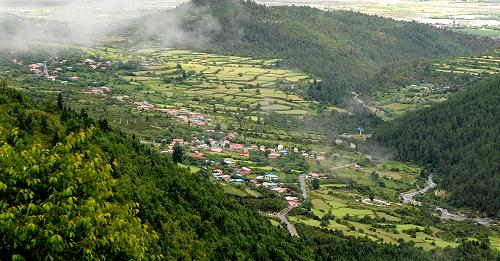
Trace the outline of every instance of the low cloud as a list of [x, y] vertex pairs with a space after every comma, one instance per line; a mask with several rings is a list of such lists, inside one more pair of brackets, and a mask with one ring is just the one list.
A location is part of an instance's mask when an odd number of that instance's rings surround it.
[[[184, 1], [178, 0], [163, 1], [155, 0], [148, 1], [120, 0], [64, 0], [40, 1], [0, 0], [0, 40], [7, 40], [15, 46], [19, 48], [31, 41], [85, 45], [93, 45], [104, 37], [121, 29], [132, 23], [136, 33], [133, 37], [138, 37], [141, 43], [152, 40], [165, 46], [181, 45], [199, 47], [204, 45], [220, 28], [218, 21], [209, 14], [204, 7], [195, 6], [189, 3], [182, 4], [172, 11], [172, 8]], [[196, 19], [190, 28], [185, 27], [184, 22], [186, 18]]]

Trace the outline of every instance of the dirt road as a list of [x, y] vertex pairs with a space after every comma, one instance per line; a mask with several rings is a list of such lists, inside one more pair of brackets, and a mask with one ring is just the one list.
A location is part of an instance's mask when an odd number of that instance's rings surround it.
[[[292, 236], [299, 237], [298, 233], [295, 227], [292, 223], [290, 223], [286, 217], [289, 212], [295, 207], [293, 206], [288, 206], [288, 207], [282, 210], [279, 214], [281, 220], [286, 226], [289, 232]], [[304, 200], [308, 198], [307, 190], [306, 181], [305, 183], [306, 176], [305, 174], [301, 174], [300, 176], [299, 174], [299, 180], [304, 199]]]

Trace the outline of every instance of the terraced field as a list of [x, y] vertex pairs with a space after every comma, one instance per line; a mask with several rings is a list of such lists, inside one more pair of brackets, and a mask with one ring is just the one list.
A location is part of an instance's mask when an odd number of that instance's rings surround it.
[[[454, 247], [459, 246], [457, 242], [445, 240], [439, 237], [440, 229], [436, 227], [430, 227], [428, 228], [407, 222], [404, 216], [399, 211], [402, 207], [392, 202], [391, 206], [370, 206], [362, 204], [358, 200], [364, 197], [358, 193], [339, 186], [326, 186], [329, 184], [323, 184], [319, 190], [310, 192], [311, 202], [312, 205], [311, 212], [320, 219], [315, 219], [300, 215], [291, 216], [290, 221], [297, 223], [303, 223], [312, 226], [341, 231], [346, 235], [363, 238], [386, 243], [397, 244], [402, 241], [413, 241], [416, 245], [428, 250], [438, 247]], [[334, 216], [329, 221], [327, 225], [321, 225], [321, 220], [329, 213]], [[361, 221], [366, 218], [373, 221], [363, 222]], [[411, 230], [417, 231], [413, 237]]]
[[[277, 59], [264, 60], [242, 57], [221, 55], [172, 49], [143, 49], [126, 51], [109, 48], [95, 50], [89, 49], [85, 50], [92, 56], [108, 57], [126, 62], [132, 60], [140, 61], [140, 70], [135, 70], [130, 74], [120, 76], [123, 80], [147, 93], [160, 93], [169, 98], [173, 98], [187, 105], [186, 100], [193, 107], [201, 110], [214, 108], [232, 111], [254, 109], [265, 113], [274, 112], [282, 114], [300, 116], [316, 112], [309, 107], [314, 103], [303, 99], [300, 94], [301, 90], [312, 80], [310, 76], [300, 72], [288, 70], [276, 67]], [[202, 102], [203, 99], [217, 100], [216, 104], [209, 107]], [[128, 53], [141, 54], [135, 57]]]
[[486, 55], [475, 57], [461, 57], [454, 59], [445, 60], [434, 64], [435, 69], [438, 71], [462, 74], [466, 73], [471, 74], [479, 74], [484, 73], [493, 74], [500, 73], [500, 50], [495, 50], [497, 51], [490, 55]]

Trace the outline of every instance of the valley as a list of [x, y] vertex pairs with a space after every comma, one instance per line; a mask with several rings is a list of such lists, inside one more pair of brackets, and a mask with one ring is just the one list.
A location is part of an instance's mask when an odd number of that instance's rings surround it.
[[292, 1], [179, 0], [128, 1], [106, 0], [66, 1], [6, 1], [1, 4], [0, 35], [0, 256], [16, 260], [409, 260], [497, 260], [500, 256], [500, 199], [499, 177], [500, 45], [497, 36], [496, 0], [464, 2], [428, 1], [293, 1], [297, 6], [285, 6]]
[[[406, 205], [400, 203], [399, 194], [424, 184], [421, 166], [385, 160], [379, 156], [367, 155], [358, 148], [370, 134], [370, 129], [361, 136], [356, 128], [347, 129], [343, 126], [335, 132], [319, 132], [305, 125], [326, 114], [334, 114], [349, 125], [363, 127], [348, 109], [320, 103], [303, 98], [304, 92], [317, 80], [306, 73], [278, 67], [279, 59], [266, 60], [201, 52], [144, 46], [136, 49], [122, 49], [110, 47], [84, 48], [65, 46], [57, 57], [36, 58], [11, 52], [6, 54], [10, 68], [2, 74], [16, 73], [19, 86], [27, 89], [33, 98], [62, 94], [66, 103], [95, 117], [108, 119], [109, 124], [136, 136], [145, 144], [152, 145], [161, 153], [172, 154], [177, 146], [181, 146], [184, 156], [178, 164], [194, 173], [211, 173], [211, 178], [229, 195], [248, 199], [278, 226], [286, 227], [293, 236], [300, 236], [294, 225], [299, 224], [339, 231], [346, 236], [362, 238], [382, 243], [398, 244], [402, 242], [412, 242], [426, 250], [458, 246], [459, 237], [448, 232], [449, 221], [440, 221], [439, 216], [420, 204]], [[407, 87], [397, 95], [430, 91], [426, 85]], [[391, 113], [389, 109], [396, 106], [378, 104], [374, 107], [391, 116], [402, 115], [403, 111]], [[471, 223], [470, 239], [474, 239], [474, 233], [484, 233], [484, 228]], [[489, 241], [499, 241], [500, 234], [489, 232]], [[444, 100], [431, 96], [430, 104]], [[26, 82], [37, 83], [35, 88], [26, 86]], [[417, 102], [414, 109], [427, 105]], [[365, 104], [354, 92], [357, 102]], [[454, 94], [445, 91], [444, 98]]]

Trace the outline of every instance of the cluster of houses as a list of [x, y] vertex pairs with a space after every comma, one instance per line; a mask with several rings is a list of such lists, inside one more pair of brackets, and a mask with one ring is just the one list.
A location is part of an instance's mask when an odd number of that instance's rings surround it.
[[[47, 63], [48, 62], [44, 62], [42, 63], [36, 63], [30, 64], [29, 63], [28, 68], [32, 74], [33, 75], [40, 77], [45, 77], [47, 80], [54, 81], [58, 78], [59, 78], [59, 73], [64, 70], [62, 68], [58, 67], [53, 70], [49, 70]], [[64, 63], [67, 61], [65, 60], [64, 60], [59, 63]]]
[[42, 77], [43, 76], [47, 76], [48, 74], [47, 66], [46, 63], [35, 63], [33, 64], [29, 64], [28, 67], [31, 73], [34, 75]]
[[204, 114], [196, 112], [193, 112], [187, 109], [183, 108], [179, 109], [169, 108], [158, 108], [153, 104], [152, 104], [147, 101], [143, 101], [141, 102], [135, 102], [134, 105], [135, 109], [145, 111], [154, 111], [171, 115], [178, 118], [181, 123], [186, 124], [198, 126], [203, 126], [207, 125], [210, 120]]
[[83, 91], [83, 93], [88, 94], [101, 95], [108, 94], [112, 92], [112, 89], [110, 87], [106, 87], [102, 86], [104, 87], [92, 87], [88, 90], [87, 91]]
[[244, 167], [236, 170], [237, 173], [232, 175], [224, 174], [223, 170], [219, 169], [215, 169], [212, 173], [212, 177], [219, 181], [222, 181], [239, 184], [243, 184], [247, 183], [252, 184], [256, 186], [262, 186], [267, 188], [272, 191], [282, 194], [286, 195], [285, 199], [290, 206], [298, 206], [300, 203], [300, 198], [296, 197], [290, 195], [290, 189], [285, 186], [281, 183], [278, 183], [280, 177], [274, 173], [268, 173], [262, 176], [258, 176], [254, 179], [249, 180], [245, 177], [251, 173], [251, 169]]
[[83, 65], [84, 64], [95, 70], [105, 71], [108, 68], [106, 67], [112, 64], [112, 62], [110, 61], [102, 62], [98, 62], [92, 59], [86, 59], [83, 61]]
[[[29, 64], [28, 68], [33, 76], [44, 77], [48, 80], [55, 81], [60, 78], [59, 74], [66, 70], [71, 70], [74, 68], [71, 66], [67, 66], [68, 60], [64, 59], [59, 61], [58, 57], [47, 61]], [[68, 81], [76, 81], [80, 78], [76, 76], [72, 76], [60, 82], [63, 84], [68, 83]], [[22, 66], [22, 62], [18, 62], [16, 58], [11, 61]]]

